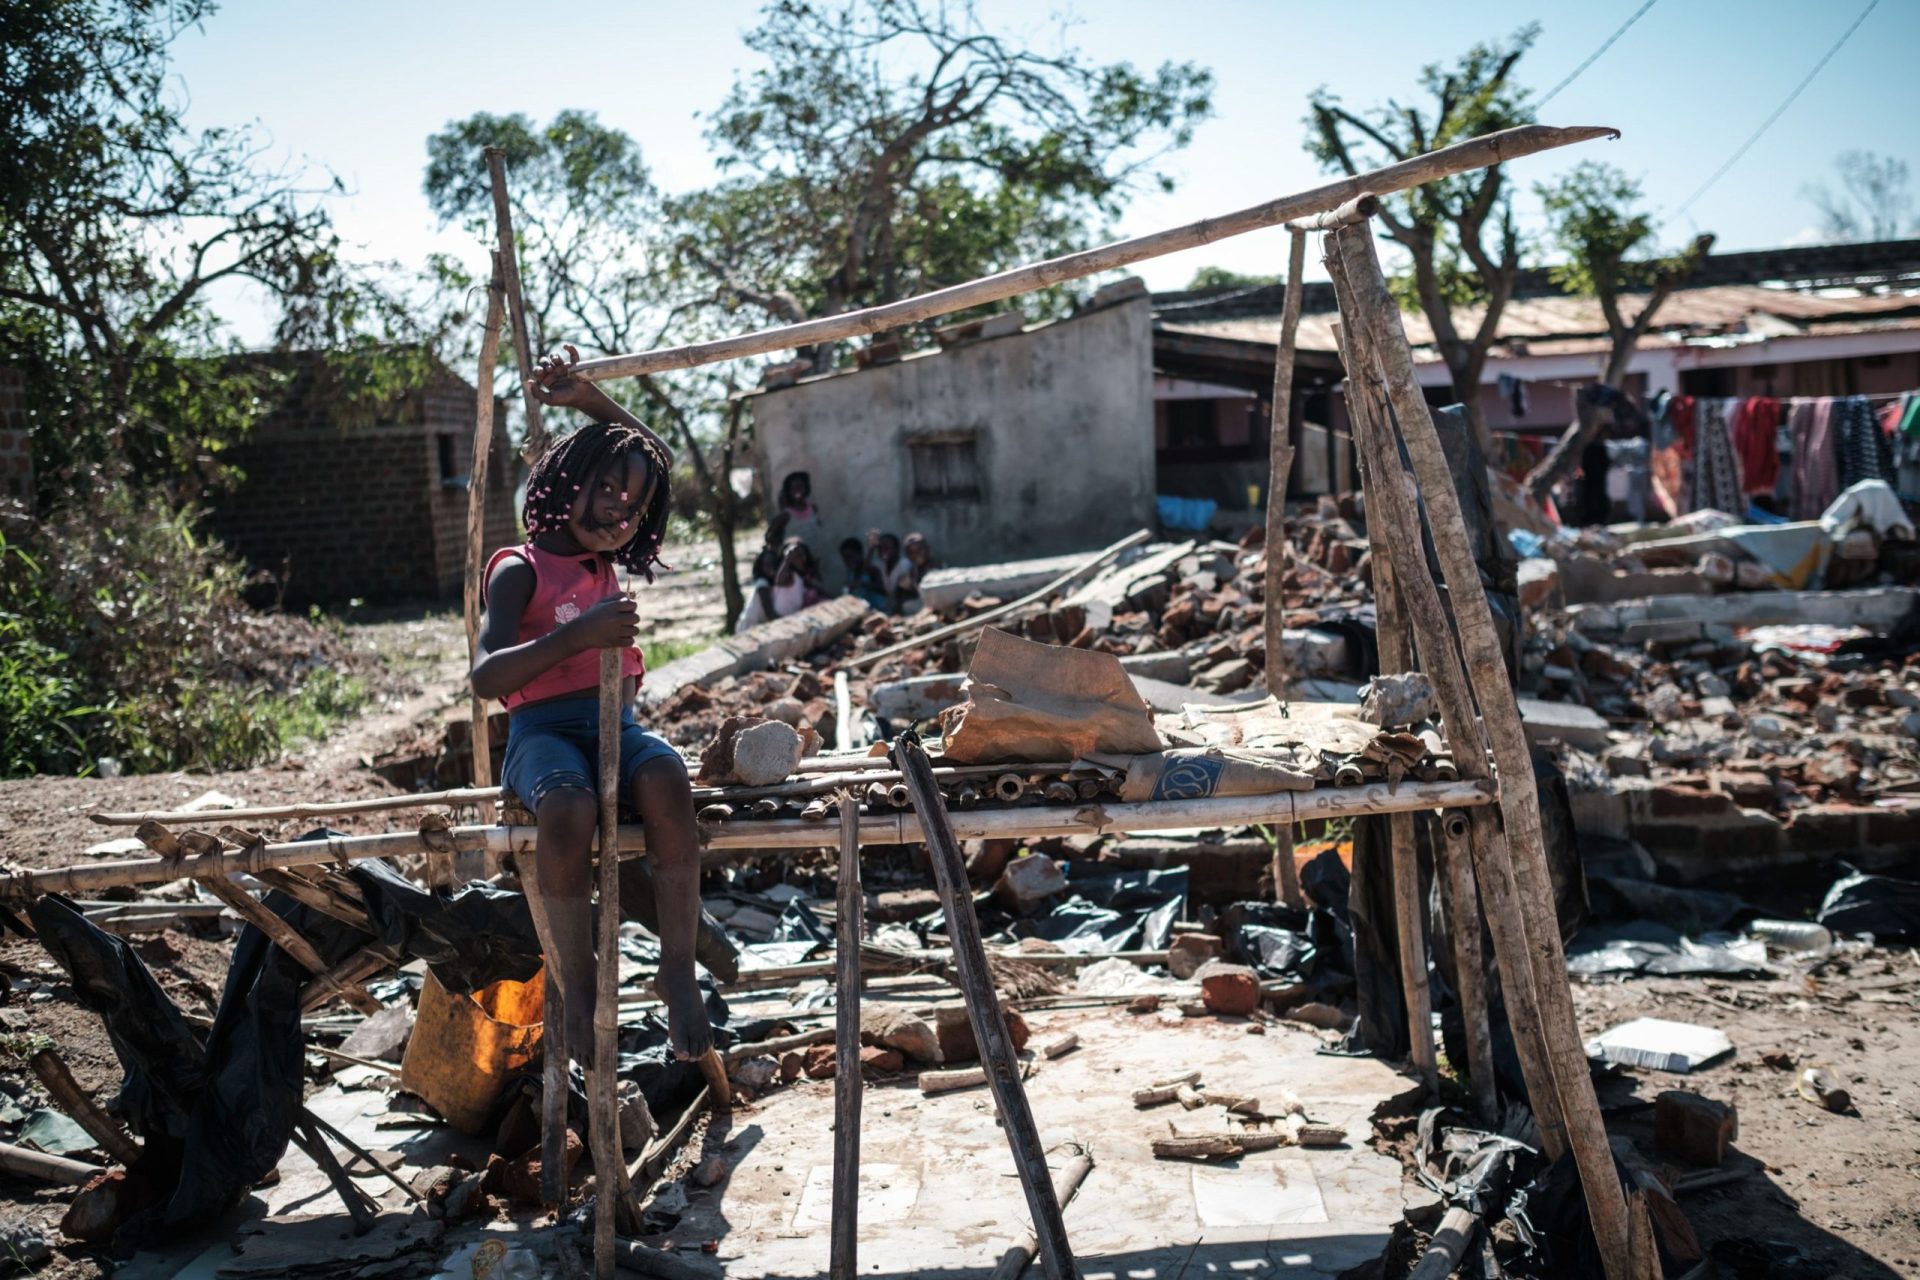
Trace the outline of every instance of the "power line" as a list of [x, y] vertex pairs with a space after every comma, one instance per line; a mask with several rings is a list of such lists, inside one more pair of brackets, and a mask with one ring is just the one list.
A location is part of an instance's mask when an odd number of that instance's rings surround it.
[[1647, 1], [1616, 30], [1591, 54], [1568, 75], [1544, 95], [1535, 106], [1536, 110], [1544, 105], [1581, 75], [1654, 5], [1656, 0]]
[[1784, 113], [1845, 44], [1878, 4], [1880, 0], [1870, 0], [1859, 15], [1835, 43], [1818, 61], [1786, 98], [1708, 179], [1675, 210], [1674, 217], [1682, 214], [1735, 165]]

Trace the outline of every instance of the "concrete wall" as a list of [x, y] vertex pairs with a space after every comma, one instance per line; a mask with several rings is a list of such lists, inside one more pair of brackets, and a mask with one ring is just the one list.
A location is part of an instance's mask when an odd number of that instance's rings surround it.
[[[1057, 323], [761, 393], [751, 399], [759, 472], [769, 495], [792, 470], [810, 471], [822, 525], [814, 552], [832, 570], [837, 542], [873, 529], [924, 533], [943, 564], [973, 564], [1046, 555], [1101, 546], [1153, 521], [1154, 473], [1150, 300], [1142, 294]], [[978, 497], [916, 497], [914, 443], [940, 439], [972, 441], [979, 485]]]

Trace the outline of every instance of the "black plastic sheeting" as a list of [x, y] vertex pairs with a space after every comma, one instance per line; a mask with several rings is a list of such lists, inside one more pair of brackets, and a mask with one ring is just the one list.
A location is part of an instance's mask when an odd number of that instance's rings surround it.
[[1831, 886], [1816, 917], [1819, 923], [1839, 933], [1872, 935], [1876, 942], [1920, 942], [1920, 882], [1853, 871]]
[[[52, 894], [27, 908], [40, 940], [71, 978], [79, 1002], [101, 1015], [126, 1074], [115, 1108], [147, 1143], [140, 1170], [158, 1185], [174, 1188], [169, 1199], [124, 1224], [115, 1246], [130, 1247], [204, 1226], [222, 1214], [274, 1168], [285, 1153], [303, 1097], [304, 1055], [298, 996], [312, 975], [251, 925], [240, 933], [212, 1028], [199, 1038], [126, 942], [93, 926], [68, 900]], [[466, 993], [503, 979], [526, 981], [540, 969], [540, 951], [524, 897], [478, 882], [451, 894], [424, 891], [379, 861], [361, 861], [345, 871], [361, 891], [378, 939], [407, 961], [422, 959], [450, 991]], [[335, 964], [370, 941], [366, 934], [275, 891], [263, 903], [309, 941], [326, 964]], [[698, 1078], [697, 1067], [677, 1063], [646, 1091], [660, 1096], [662, 1112]], [[664, 1046], [664, 1025], [655, 1032]]]
[[[1578, 1171], [1571, 1153], [1549, 1164], [1533, 1145], [1514, 1136], [1463, 1127], [1442, 1127], [1443, 1109], [1435, 1108], [1422, 1114], [1416, 1133], [1418, 1178], [1452, 1204], [1475, 1212], [1491, 1235], [1493, 1226], [1506, 1221], [1521, 1253], [1513, 1258], [1502, 1249], [1501, 1263], [1504, 1274], [1558, 1280], [1600, 1280], [1606, 1274], [1592, 1230]], [[1623, 1185], [1672, 1200], [1665, 1187], [1650, 1175], [1637, 1178], [1615, 1153], [1614, 1167]], [[1655, 1227], [1664, 1275], [1680, 1275], [1687, 1263], [1671, 1254]], [[1463, 1260], [1461, 1274], [1481, 1274], [1471, 1257]]]
[[[1006, 911], [992, 895], [979, 895], [973, 900], [983, 936], [992, 939], [1040, 939], [1058, 944], [1066, 952], [1078, 954], [1107, 954], [1130, 950], [1162, 950], [1170, 943], [1174, 924], [1186, 917], [1188, 868], [1099, 870], [1085, 863], [1066, 862], [1061, 868], [1068, 887], [1042, 910], [1021, 917]], [[945, 912], [937, 910], [910, 923], [923, 942], [945, 937]]]
[[1768, 971], [1764, 943], [1750, 943], [1742, 948], [1736, 935], [1714, 932], [1691, 938], [1667, 925], [1648, 919], [1587, 927], [1565, 949], [1568, 972], [1583, 976], [1629, 973], [1663, 976], [1710, 975], [1737, 976], [1761, 974]]
[[1255, 969], [1263, 978], [1292, 981], [1305, 985], [1309, 999], [1337, 1002], [1352, 990], [1354, 970], [1353, 937], [1347, 910], [1350, 875], [1336, 853], [1328, 849], [1307, 864], [1302, 873], [1302, 892], [1309, 905], [1300, 909], [1275, 903], [1252, 901], [1231, 904], [1221, 912], [1217, 926], [1225, 941], [1227, 958]]

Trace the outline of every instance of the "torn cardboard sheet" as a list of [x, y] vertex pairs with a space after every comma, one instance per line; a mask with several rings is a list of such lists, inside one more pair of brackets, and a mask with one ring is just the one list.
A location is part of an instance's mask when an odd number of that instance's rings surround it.
[[1179, 749], [1129, 757], [1102, 755], [1092, 757], [1093, 762], [1126, 771], [1119, 798], [1128, 803], [1274, 794], [1280, 791], [1308, 791], [1316, 784], [1313, 774], [1295, 767], [1290, 757], [1278, 757], [1237, 749], [1215, 747]]
[[983, 632], [965, 684], [966, 701], [941, 713], [945, 759], [960, 764], [1061, 760], [1101, 753], [1129, 756], [1157, 752], [1165, 746], [1154, 727], [1153, 715], [1115, 656], [1107, 653], [1038, 644], [990, 627]]

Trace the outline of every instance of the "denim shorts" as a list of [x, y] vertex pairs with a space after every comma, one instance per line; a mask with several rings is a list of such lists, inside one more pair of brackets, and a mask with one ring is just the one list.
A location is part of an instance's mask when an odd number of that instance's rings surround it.
[[[599, 704], [597, 695], [559, 699], [513, 710], [502, 772], [502, 785], [528, 809], [537, 812], [540, 801], [556, 788], [573, 787], [597, 794]], [[621, 804], [629, 804], [633, 778], [644, 764], [667, 757], [681, 758], [667, 741], [638, 727], [631, 704], [623, 707], [620, 752]]]

